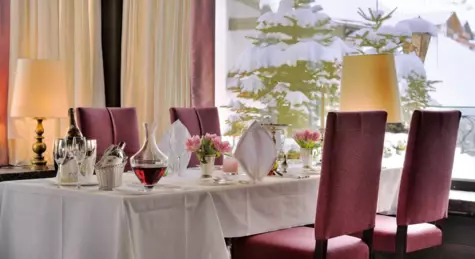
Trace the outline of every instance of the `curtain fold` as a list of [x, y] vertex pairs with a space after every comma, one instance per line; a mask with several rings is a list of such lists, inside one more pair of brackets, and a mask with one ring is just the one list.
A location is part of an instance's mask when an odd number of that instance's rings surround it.
[[[13, 87], [17, 58], [48, 59], [63, 60], [66, 66], [68, 99], [70, 107], [83, 106], [104, 106], [105, 99], [104, 94], [104, 84], [102, 62], [102, 53], [100, 32], [100, 0], [71, 1], [67, 0], [13, 0], [11, 6], [10, 72], [9, 85]], [[33, 154], [31, 147], [33, 140], [36, 122], [32, 119], [10, 118], [9, 128], [10, 162], [14, 164], [28, 163]], [[55, 138], [64, 136], [67, 130], [67, 120], [48, 119], [44, 122], [45, 134], [45, 141], [48, 147], [45, 156], [50, 164], [52, 164], [52, 143]], [[9, 92], [9, 106], [12, 100], [12, 88]], [[67, 117], [67, 111], [64, 112]]]
[[191, 2], [197, 2], [193, 0], [182, 0], [178, 1], [162, 0], [124, 0], [122, 34], [121, 101], [123, 107], [136, 107], [138, 115], [139, 122], [158, 122], [157, 136], [161, 136], [166, 130], [170, 123], [168, 111], [170, 107], [190, 107], [191, 103], [190, 82], [190, 14]]
[[9, 67], [9, 59], [10, 37], [10, 0], [0, 0], [0, 165], [4, 165], [9, 163], [8, 158], [8, 136], [7, 132], [8, 112], [8, 89]]
[[192, 4], [192, 22], [191, 32], [192, 36], [191, 53], [192, 54], [191, 69], [192, 102], [194, 107], [209, 107], [214, 106], [215, 102], [215, 14], [216, 6], [215, 1], [227, 1], [225, 0], [195, 0]]

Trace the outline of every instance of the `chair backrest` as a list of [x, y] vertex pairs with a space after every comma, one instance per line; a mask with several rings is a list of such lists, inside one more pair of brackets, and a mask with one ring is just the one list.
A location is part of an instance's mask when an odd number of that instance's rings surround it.
[[319, 186], [315, 224], [315, 240], [325, 240], [342, 235], [355, 233], [374, 228], [381, 168], [387, 113], [383, 111], [369, 111], [367, 112], [330, 112], [327, 117], [327, 124], [324, 136], [324, 140], [321, 177]]
[[[175, 122], [176, 120], [180, 120], [187, 128], [191, 135], [197, 135], [202, 136], [207, 133], [214, 134], [221, 136], [219, 117], [219, 115], [217, 107], [199, 108], [179, 108], [172, 107], [170, 110], [170, 117], [171, 123]], [[199, 165], [199, 161], [194, 154], [192, 155], [188, 166], [191, 167]], [[216, 159], [215, 164], [218, 165], [223, 165], [223, 157], [221, 156], [220, 158]]]
[[397, 217], [397, 224], [401, 226], [429, 222], [433, 222], [445, 218], [447, 213], [453, 163], [459, 124], [461, 113], [458, 111], [415, 111], [412, 117], [400, 187], [398, 202]]
[[[101, 108], [79, 107], [76, 110], [78, 126], [83, 134], [88, 139], [97, 139], [97, 160], [101, 157], [106, 149], [112, 144], [116, 144], [122, 141], [126, 143], [125, 152], [129, 158], [136, 153], [140, 149], [138, 120], [135, 108]], [[128, 163], [125, 170], [130, 170], [130, 164]]]

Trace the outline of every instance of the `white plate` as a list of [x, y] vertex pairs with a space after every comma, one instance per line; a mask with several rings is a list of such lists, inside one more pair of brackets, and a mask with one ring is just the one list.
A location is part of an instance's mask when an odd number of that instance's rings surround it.
[[[52, 183], [55, 185], [66, 186], [77, 186], [77, 183], [65, 183], [59, 184], [55, 178], [53, 181], [52, 179]], [[81, 186], [96, 186], [100, 184], [96, 181], [92, 181], [90, 182], [83, 182], [82, 181]]]

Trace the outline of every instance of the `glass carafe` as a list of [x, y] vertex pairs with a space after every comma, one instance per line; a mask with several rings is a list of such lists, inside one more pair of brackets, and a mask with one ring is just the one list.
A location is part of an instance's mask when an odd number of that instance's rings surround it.
[[130, 158], [130, 162], [133, 170], [135, 174], [144, 187], [144, 191], [151, 191], [157, 183], [164, 175], [167, 169], [168, 159], [166, 155], [160, 151], [156, 143], [155, 133], [157, 126], [155, 123], [144, 123], [145, 136], [145, 140], [140, 150]]

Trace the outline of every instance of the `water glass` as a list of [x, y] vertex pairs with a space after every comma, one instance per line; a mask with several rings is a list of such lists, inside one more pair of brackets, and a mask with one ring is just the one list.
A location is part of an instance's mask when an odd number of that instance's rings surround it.
[[67, 144], [66, 139], [55, 139], [53, 145], [53, 156], [55, 161], [58, 165], [57, 176], [58, 184], [58, 186], [61, 181], [61, 179], [62, 165], [63, 165], [68, 153]]
[[76, 161], [78, 166], [77, 181], [77, 188], [81, 188], [81, 181], [82, 173], [80, 169], [83, 162], [86, 156], [86, 138], [84, 137], [74, 137], [72, 143], [70, 147], [70, 152]]
[[174, 129], [172, 128], [170, 132], [169, 144], [170, 156], [174, 156], [173, 157], [169, 157], [169, 160], [171, 168], [169, 168], [173, 174], [176, 173], [181, 174], [181, 158], [186, 152], [185, 147], [183, 146], [178, 145], [177, 135]]

